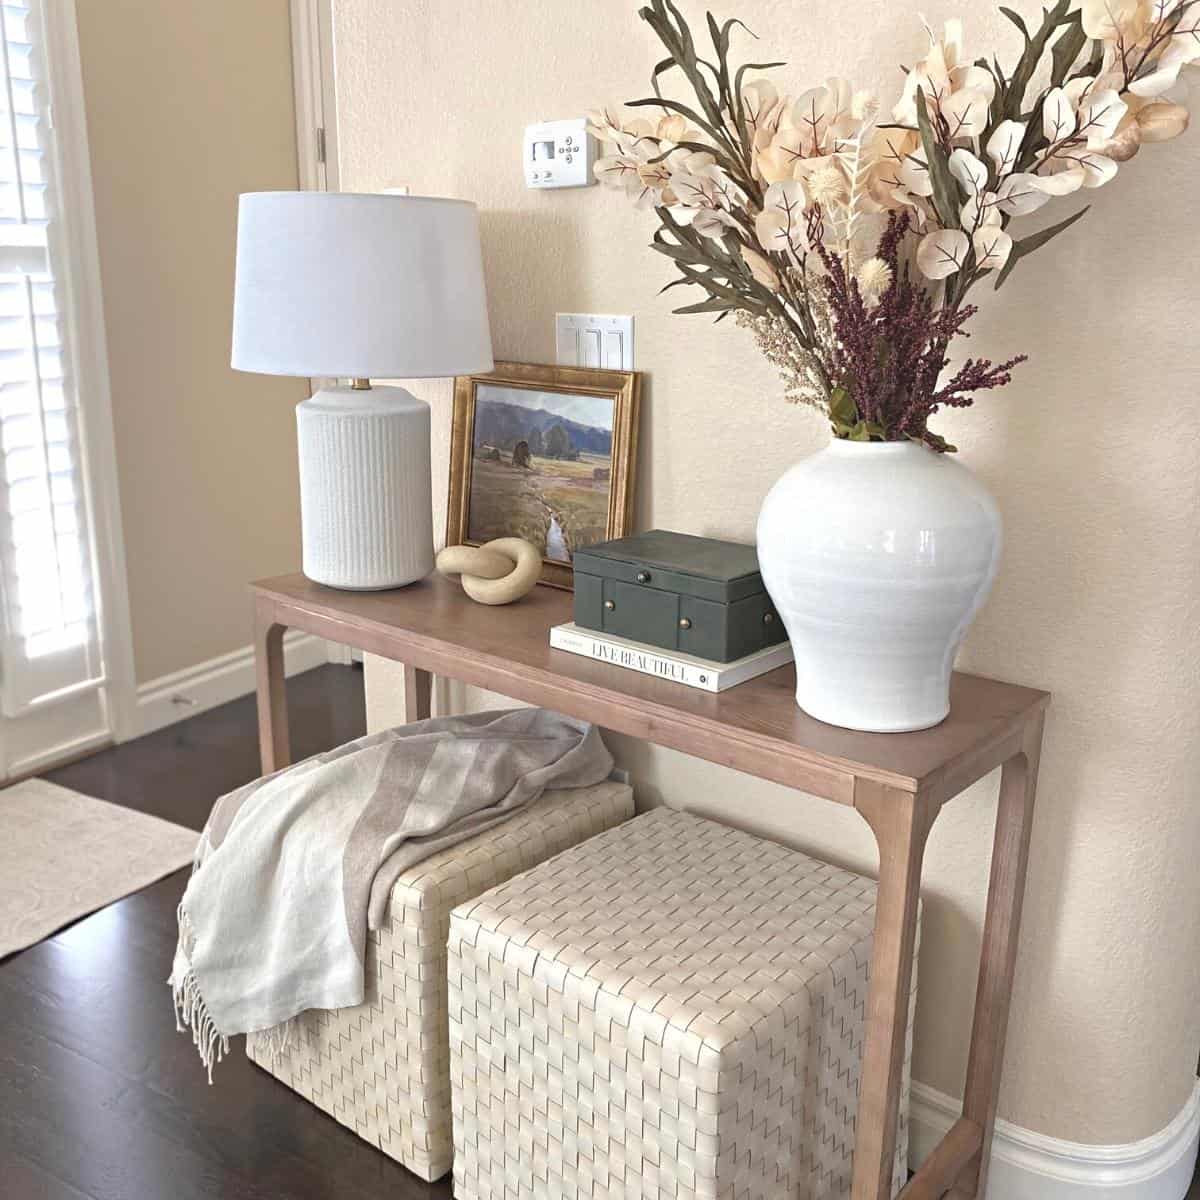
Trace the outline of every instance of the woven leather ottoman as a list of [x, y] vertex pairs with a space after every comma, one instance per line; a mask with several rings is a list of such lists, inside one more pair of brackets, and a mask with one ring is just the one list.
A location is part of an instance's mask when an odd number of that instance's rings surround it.
[[633, 816], [633, 798], [629, 786], [608, 782], [588, 788], [548, 791], [535, 806], [493, 829], [428, 859], [399, 877], [391, 896], [390, 924], [369, 936], [366, 952], [366, 1001], [356, 1008], [306, 1013], [298, 1019], [282, 1056], [275, 1060], [251, 1038], [246, 1039], [249, 1057], [337, 1120], [426, 1180], [436, 1180], [450, 1171], [452, 1152], [446, 982], [446, 943], [452, 907]]
[[[687, 814], [660, 809], [618, 827], [459, 907], [452, 916], [449, 945], [451, 1078], [454, 1090], [455, 1194], [460, 1200], [584, 1197], [818, 1200], [849, 1194], [876, 883], [763, 840]], [[908, 1055], [894, 1189], [906, 1178]]]

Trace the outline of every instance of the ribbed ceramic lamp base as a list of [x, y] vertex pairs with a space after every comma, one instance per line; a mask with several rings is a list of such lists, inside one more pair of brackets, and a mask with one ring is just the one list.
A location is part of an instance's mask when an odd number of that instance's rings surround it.
[[399, 387], [374, 387], [368, 390], [326, 389], [298, 405], [297, 416], [303, 536], [303, 572], [313, 581], [342, 589], [373, 590], [403, 586], [427, 576], [433, 568], [429, 406]]

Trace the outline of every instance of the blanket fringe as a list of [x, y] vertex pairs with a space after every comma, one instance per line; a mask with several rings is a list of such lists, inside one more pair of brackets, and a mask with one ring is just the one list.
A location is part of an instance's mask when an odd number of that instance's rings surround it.
[[[189, 966], [184, 972], [175, 969], [170, 980], [177, 1032], [190, 1031], [211, 1085], [213, 1081], [213, 1070], [229, 1052], [229, 1038], [219, 1032], [209, 1012], [194, 972]], [[270, 1028], [246, 1034], [257, 1052], [275, 1064], [287, 1054], [294, 1041], [307, 1041], [306, 1032], [299, 1015]], [[194, 933], [181, 901], [177, 911], [180, 940], [178, 954], [184, 962], [189, 960], [194, 943]]]
[[294, 1040], [305, 1041], [300, 1015], [289, 1019], [273, 1027], [252, 1032], [247, 1035], [256, 1053], [268, 1059], [274, 1065], [287, 1054]]
[[229, 1051], [229, 1040], [217, 1030], [201, 994], [194, 973], [189, 970], [180, 981], [172, 980], [172, 990], [178, 1031], [185, 1032], [190, 1028], [194, 1042], [207, 1072], [208, 1081], [211, 1086], [214, 1065], [218, 1064]]
[[[190, 968], [180, 977], [175, 972], [170, 979], [177, 1031], [185, 1032], [190, 1028], [195, 1045], [207, 1072], [208, 1082], [211, 1087], [213, 1068], [229, 1051], [229, 1039], [217, 1030], [200, 990], [194, 973]], [[177, 913], [181, 934], [181, 944], [190, 956], [192, 940], [190, 924], [181, 904]]]

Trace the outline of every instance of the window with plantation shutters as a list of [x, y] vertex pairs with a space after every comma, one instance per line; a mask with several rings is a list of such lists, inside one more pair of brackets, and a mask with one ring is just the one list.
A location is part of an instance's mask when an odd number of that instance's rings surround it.
[[3, 628], [0, 692], [5, 717], [15, 717], [104, 684], [79, 412], [71, 364], [69, 329], [65, 329], [66, 250], [56, 202], [54, 130], [50, 105], [49, 70], [42, 21], [44, 0], [0, 2], [3, 36], [0, 45], [0, 352], [0, 594]]

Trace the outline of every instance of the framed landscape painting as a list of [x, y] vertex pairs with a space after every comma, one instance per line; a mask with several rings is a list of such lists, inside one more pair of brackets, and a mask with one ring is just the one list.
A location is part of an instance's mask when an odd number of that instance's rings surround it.
[[631, 521], [640, 377], [632, 372], [498, 362], [493, 372], [456, 379], [448, 512], [447, 545], [479, 545], [498, 537], [520, 536], [535, 544], [543, 555], [543, 583], [571, 588], [573, 554], [581, 547], [626, 535]]

